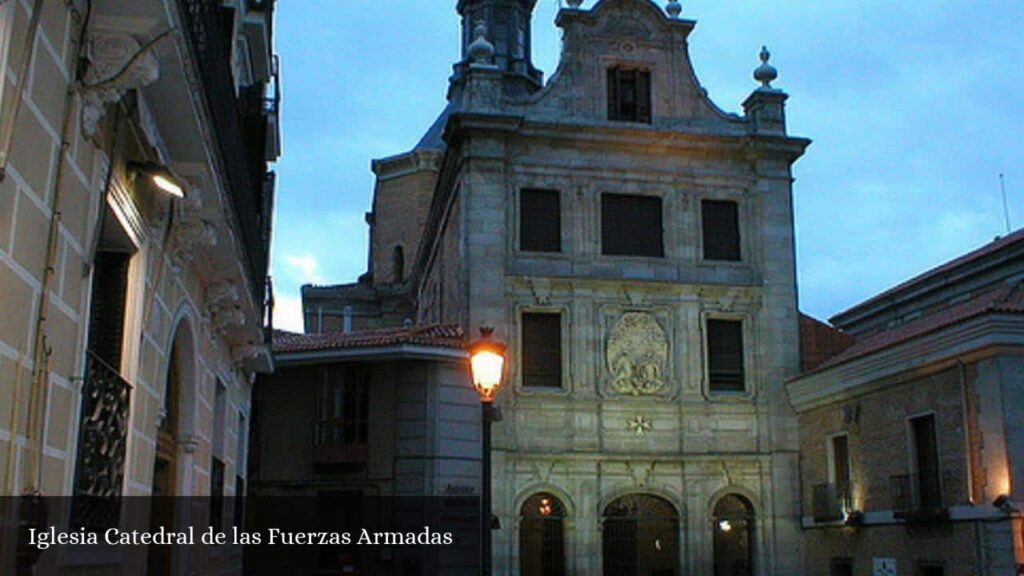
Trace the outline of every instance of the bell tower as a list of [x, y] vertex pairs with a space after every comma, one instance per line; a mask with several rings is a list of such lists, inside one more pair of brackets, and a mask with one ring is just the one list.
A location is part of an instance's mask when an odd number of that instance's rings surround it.
[[474, 29], [482, 22], [486, 27], [488, 40], [495, 48], [494, 63], [504, 74], [506, 81], [506, 92], [514, 94], [536, 92], [543, 84], [543, 73], [533, 66], [531, 51], [531, 24], [533, 11], [537, 0], [459, 0], [457, 10], [462, 19], [461, 60], [456, 66], [452, 82], [454, 87], [461, 87], [469, 61], [469, 47], [475, 39]]

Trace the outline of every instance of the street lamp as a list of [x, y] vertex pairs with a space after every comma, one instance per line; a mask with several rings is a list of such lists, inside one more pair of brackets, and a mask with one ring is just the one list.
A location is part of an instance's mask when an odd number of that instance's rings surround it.
[[143, 175], [148, 178], [149, 184], [170, 195], [176, 198], [184, 198], [186, 194], [184, 189], [179, 181], [167, 168], [151, 162], [130, 162], [128, 167], [136, 176]]
[[490, 576], [492, 561], [492, 531], [494, 523], [491, 507], [491, 426], [494, 421], [500, 420], [500, 414], [493, 404], [494, 397], [503, 380], [507, 346], [493, 337], [494, 327], [485, 326], [480, 328], [481, 337], [468, 345], [473, 384], [480, 395], [482, 411], [482, 474], [481, 483], [482, 503], [481, 501], [482, 572], [483, 576]]

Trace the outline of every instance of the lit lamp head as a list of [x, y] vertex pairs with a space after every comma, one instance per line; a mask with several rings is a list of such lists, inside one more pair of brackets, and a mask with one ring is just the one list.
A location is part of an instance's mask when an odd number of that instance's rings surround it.
[[151, 162], [142, 163], [138, 162], [130, 162], [128, 168], [137, 176], [145, 176], [151, 185], [176, 198], [185, 198], [185, 191], [181, 184], [167, 168], [161, 166]]
[[494, 327], [485, 326], [480, 328], [481, 337], [468, 345], [473, 383], [481, 397], [481, 401], [485, 403], [493, 402], [496, 391], [502, 385], [507, 345], [493, 338]]

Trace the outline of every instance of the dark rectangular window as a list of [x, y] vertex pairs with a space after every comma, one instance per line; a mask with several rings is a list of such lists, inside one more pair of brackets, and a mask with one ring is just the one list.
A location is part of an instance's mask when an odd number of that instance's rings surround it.
[[923, 562], [918, 564], [918, 568], [917, 572], [918, 576], [945, 576], [946, 573], [944, 564], [937, 562]]
[[612, 68], [607, 72], [609, 120], [616, 121], [647, 123], [651, 123], [651, 75], [648, 71], [633, 69]]
[[730, 320], [707, 320], [707, 336], [710, 390], [714, 392], [741, 392], [745, 390], [744, 366], [744, 351], [742, 329], [742, 322]]
[[368, 442], [368, 382], [366, 370], [355, 366], [346, 366], [323, 370], [319, 399], [316, 439], [318, 446], [364, 444]]
[[94, 262], [93, 287], [91, 304], [88, 347], [91, 352], [115, 371], [120, 369], [126, 309], [129, 264], [132, 254], [109, 251], [99, 251]]
[[558, 190], [541, 190], [527, 189], [520, 192], [520, 247], [521, 251], [540, 252], [561, 252], [560, 198]]
[[225, 463], [217, 457], [213, 457], [211, 468], [211, 490], [209, 510], [210, 517], [209, 524], [215, 532], [221, 532], [223, 527], [224, 510], [225, 470]]
[[662, 201], [660, 197], [650, 196], [611, 194], [601, 194], [602, 255], [616, 255], [658, 257], [664, 257], [663, 236]]
[[702, 205], [702, 218], [704, 259], [709, 260], [736, 261], [741, 260], [740, 233], [739, 228], [738, 205], [734, 202], [729, 201], [703, 200]]
[[834, 479], [838, 489], [849, 486], [850, 479], [849, 450], [848, 443], [848, 436], [844, 435], [832, 437], [833, 467]]
[[524, 387], [551, 388], [560, 388], [562, 374], [561, 315], [557, 313], [523, 313], [522, 318], [522, 383]]
[[916, 470], [916, 504], [922, 509], [937, 509], [942, 507], [939, 463], [934, 415], [928, 415], [915, 418], [910, 421], [912, 431]]
[[836, 557], [831, 560], [830, 576], [853, 576], [854, 572], [853, 571], [854, 560], [852, 558], [844, 557]]

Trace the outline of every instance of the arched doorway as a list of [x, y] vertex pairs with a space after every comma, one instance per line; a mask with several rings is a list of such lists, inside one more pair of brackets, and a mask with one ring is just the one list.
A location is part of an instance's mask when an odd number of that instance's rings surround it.
[[673, 505], [665, 499], [650, 495], [634, 494], [621, 497], [610, 503], [604, 511], [603, 530], [603, 558], [604, 574], [618, 576], [677, 576], [680, 562], [679, 539], [679, 520], [677, 512]]
[[735, 494], [728, 494], [720, 499], [716, 504], [713, 511], [714, 555], [714, 576], [750, 576], [754, 574], [754, 541], [756, 520], [753, 506], [745, 497]]
[[[180, 468], [179, 457], [179, 441], [186, 420], [184, 407], [190, 404], [182, 400], [191, 399], [190, 387], [194, 381], [193, 354], [193, 341], [191, 329], [187, 322], [182, 322], [176, 329], [168, 361], [161, 417], [158, 422], [156, 448], [151, 489], [150, 530], [154, 532], [163, 527], [169, 531], [175, 530], [178, 518], [179, 507], [175, 497], [184, 494], [180, 493], [178, 480]], [[149, 546], [147, 574], [160, 576], [172, 574], [173, 548], [166, 546]]]
[[564, 525], [566, 516], [565, 507], [557, 497], [548, 493], [538, 493], [527, 499], [521, 508], [520, 531], [520, 575], [525, 576], [562, 576], [566, 574], [565, 539]]

